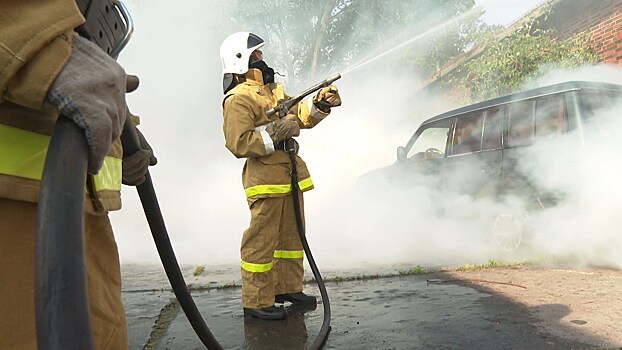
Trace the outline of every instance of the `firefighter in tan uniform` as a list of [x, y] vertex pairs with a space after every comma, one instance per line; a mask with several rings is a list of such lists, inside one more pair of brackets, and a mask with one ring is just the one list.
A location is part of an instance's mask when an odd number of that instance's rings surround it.
[[126, 77], [124, 70], [98, 47], [74, 33], [74, 29], [85, 21], [74, 0], [23, 1], [16, 0], [2, 2], [0, 20], [0, 314], [0, 349], [37, 349], [34, 310], [35, 223], [39, 186], [48, 143], [59, 113], [74, 121], [85, 133], [89, 149], [88, 170], [91, 184], [85, 193], [85, 251], [89, 305], [95, 349], [127, 349], [128, 342], [124, 308], [121, 299], [121, 278], [117, 247], [107, 213], [121, 208], [120, 193], [121, 182], [136, 185], [143, 181], [150, 152], [140, 152], [122, 164], [122, 150], [119, 137], [126, 115], [125, 93]]
[[[278, 320], [287, 318], [286, 310], [273, 304], [288, 302], [295, 304], [316, 304], [316, 298], [303, 293], [303, 248], [297, 231], [290, 177], [291, 165], [288, 153], [284, 150], [283, 141], [299, 134], [301, 128], [313, 128], [330, 113], [330, 108], [342, 104], [337, 88], [331, 85], [320, 90], [310, 103], [303, 101], [290, 110], [288, 115], [280, 120], [278, 116], [267, 117], [265, 111], [275, 106], [278, 99], [284, 98], [283, 85], [274, 82], [274, 72], [264, 61], [260, 49], [265, 42], [253, 33], [240, 32], [231, 35], [224, 40], [220, 49], [223, 68], [223, 87], [225, 95], [223, 102], [223, 129], [227, 148], [238, 158], [246, 158], [242, 176], [243, 185], [251, 213], [250, 227], [243, 233], [241, 248], [242, 302], [245, 316], [253, 316], [263, 319]], [[300, 191], [312, 190], [313, 185], [305, 163], [296, 155]]]

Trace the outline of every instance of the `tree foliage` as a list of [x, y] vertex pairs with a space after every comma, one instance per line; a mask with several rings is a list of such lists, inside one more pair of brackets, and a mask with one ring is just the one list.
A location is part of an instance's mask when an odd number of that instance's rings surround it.
[[[475, 0], [276, 0], [231, 0], [226, 4], [225, 15], [237, 30], [252, 31], [268, 42], [263, 50], [266, 61], [282, 75], [290, 88], [299, 89], [332, 73], [339, 72], [384, 53], [392, 52], [381, 59], [372, 69], [395, 72], [414, 78], [426, 78], [435, 73], [442, 74], [441, 69], [460, 55], [477, 46], [485, 47], [483, 53], [464, 64], [445, 80], [445, 84], [462, 85], [470, 102], [516, 91], [528, 79], [561, 67], [574, 67], [599, 61], [587, 34], [579, 34], [566, 41], [555, 41], [555, 31], [537, 29], [539, 23], [535, 19], [525, 23], [520, 29], [501, 41], [494, 35], [502, 28], [483, 24], [480, 12], [452, 26], [441, 26], [435, 33], [419, 40], [413, 40], [455, 17], [474, 11]], [[394, 54], [391, 50], [405, 43], [409, 45]]]
[[[348, 0], [261, 0], [251, 1], [237, 0], [229, 2], [227, 14], [239, 29], [254, 32], [266, 40], [267, 44], [264, 52], [267, 62], [286, 75], [289, 85], [304, 84], [330, 73], [343, 69], [370, 56], [387, 50], [421, 33], [435, 25], [470, 9], [474, 6], [474, 0], [368, 0], [364, 1]], [[419, 51], [415, 58], [411, 53], [408, 63], [421, 69], [431, 70], [468, 46], [467, 30], [453, 28], [441, 39]], [[410, 53], [406, 51], [389, 58], [384, 64], [391, 65], [389, 61], [402, 60]], [[429, 52], [428, 58], [420, 52]]]
[[541, 30], [536, 28], [537, 22], [533, 20], [523, 25], [519, 30], [502, 40], [489, 42], [486, 48], [478, 58], [470, 60], [457, 71], [460, 76], [458, 80], [466, 90], [467, 97], [473, 102], [479, 100], [492, 98], [515, 91], [522, 87], [527, 79], [536, 77], [558, 68], [572, 68], [595, 62], [600, 60], [591, 43], [591, 37], [585, 33], [578, 34], [565, 41], [556, 41], [554, 30]]

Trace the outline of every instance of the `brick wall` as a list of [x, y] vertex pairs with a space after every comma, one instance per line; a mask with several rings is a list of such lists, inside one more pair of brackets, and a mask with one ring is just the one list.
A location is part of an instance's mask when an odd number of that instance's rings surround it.
[[594, 41], [597, 52], [600, 56], [603, 63], [614, 63], [622, 65], [622, 0], [565, 0], [554, 3], [552, 15], [542, 23], [541, 27], [544, 29], [554, 28], [558, 33], [558, 38], [564, 40], [577, 33], [587, 31], [591, 34]]
[[[622, 66], [622, 0], [543, 0], [538, 10], [537, 17], [539, 22], [538, 29], [554, 29], [558, 34], [557, 40], [564, 40], [578, 33], [586, 31], [592, 35], [597, 53], [599, 54], [603, 63], [612, 63]], [[479, 54], [471, 52], [460, 57], [442, 70], [443, 76], [433, 75], [423, 82], [423, 86], [431, 91], [436, 90], [443, 90], [441, 83], [446, 75], [454, 71], [454, 69], [470, 59], [476, 58]], [[515, 28], [509, 27], [506, 35], [510, 35], [512, 29], [516, 30], [523, 23], [519, 21], [515, 24]], [[552, 6], [552, 12], [547, 16], [541, 14], [547, 6]]]

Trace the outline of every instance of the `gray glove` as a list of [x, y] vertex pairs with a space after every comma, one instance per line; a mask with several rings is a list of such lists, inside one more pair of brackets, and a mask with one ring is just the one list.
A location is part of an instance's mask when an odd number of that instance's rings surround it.
[[124, 185], [137, 186], [141, 184], [146, 180], [146, 176], [149, 166], [154, 166], [157, 162], [157, 158], [153, 155], [153, 150], [139, 129], [135, 128], [140, 142], [141, 150], [123, 158], [122, 165], [122, 181]]
[[112, 143], [121, 133], [127, 110], [125, 99], [126, 81], [126, 75], [122, 67], [94, 44], [76, 34], [72, 41], [72, 51], [67, 63], [52, 85], [45, 100], [58, 108], [59, 113], [74, 121], [85, 133], [89, 149], [88, 170], [89, 174], [96, 174], [100, 169]]
[[298, 124], [296, 115], [289, 114], [284, 117], [272, 122], [266, 127], [266, 131], [275, 143], [288, 139], [294, 136], [298, 136], [300, 133], [300, 127]]

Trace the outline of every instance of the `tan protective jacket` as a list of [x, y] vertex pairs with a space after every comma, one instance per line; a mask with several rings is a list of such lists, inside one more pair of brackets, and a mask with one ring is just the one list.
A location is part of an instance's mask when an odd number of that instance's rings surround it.
[[[247, 158], [242, 175], [242, 180], [248, 201], [250, 206], [257, 198], [275, 197], [284, 196], [291, 192], [291, 179], [290, 175], [291, 167], [289, 156], [284, 150], [277, 150], [272, 140], [265, 129], [267, 124], [277, 119], [277, 115], [267, 118], [265, 111], [276, 106], [278, 99], [284, 98], [283, 86], [279, 83], [268, 84], [264, 85], [261, 73], [258, 69], [251, 69], [244, 76], [245, 80], [237, 85], [226, 94], [223, 101], [223, 129], [225, 137], [225, 145], [237, 158]], [[327, 114], [315, 109], [313, 105], [309, 108], [305, 100], [292, 108], [289, 112], [296, 115], [301, 128], [311, 128], [318, 124]], [[303, 192], [314, 188], [305, 163], [301, 158], [297, 156], [298, 185]]]
[[[23, 201], [38, 202], [39, 185], [48, 144], [57, 116], [56, 110], [44, 105], [44, 99], [51, 85], [68, 60], [71, 50], [71, 40], [74, 29], [85, 21], [74, 0], [8, 0], [2, 2], [0, 14], [0, 197]], [[118, 139], [112, 147], [102, 169], [98, 175], [92, 178], [93, 185], [85, 203], [87, 212], [102, 213], [120, 208], [121, 167], [122, 149]]]

